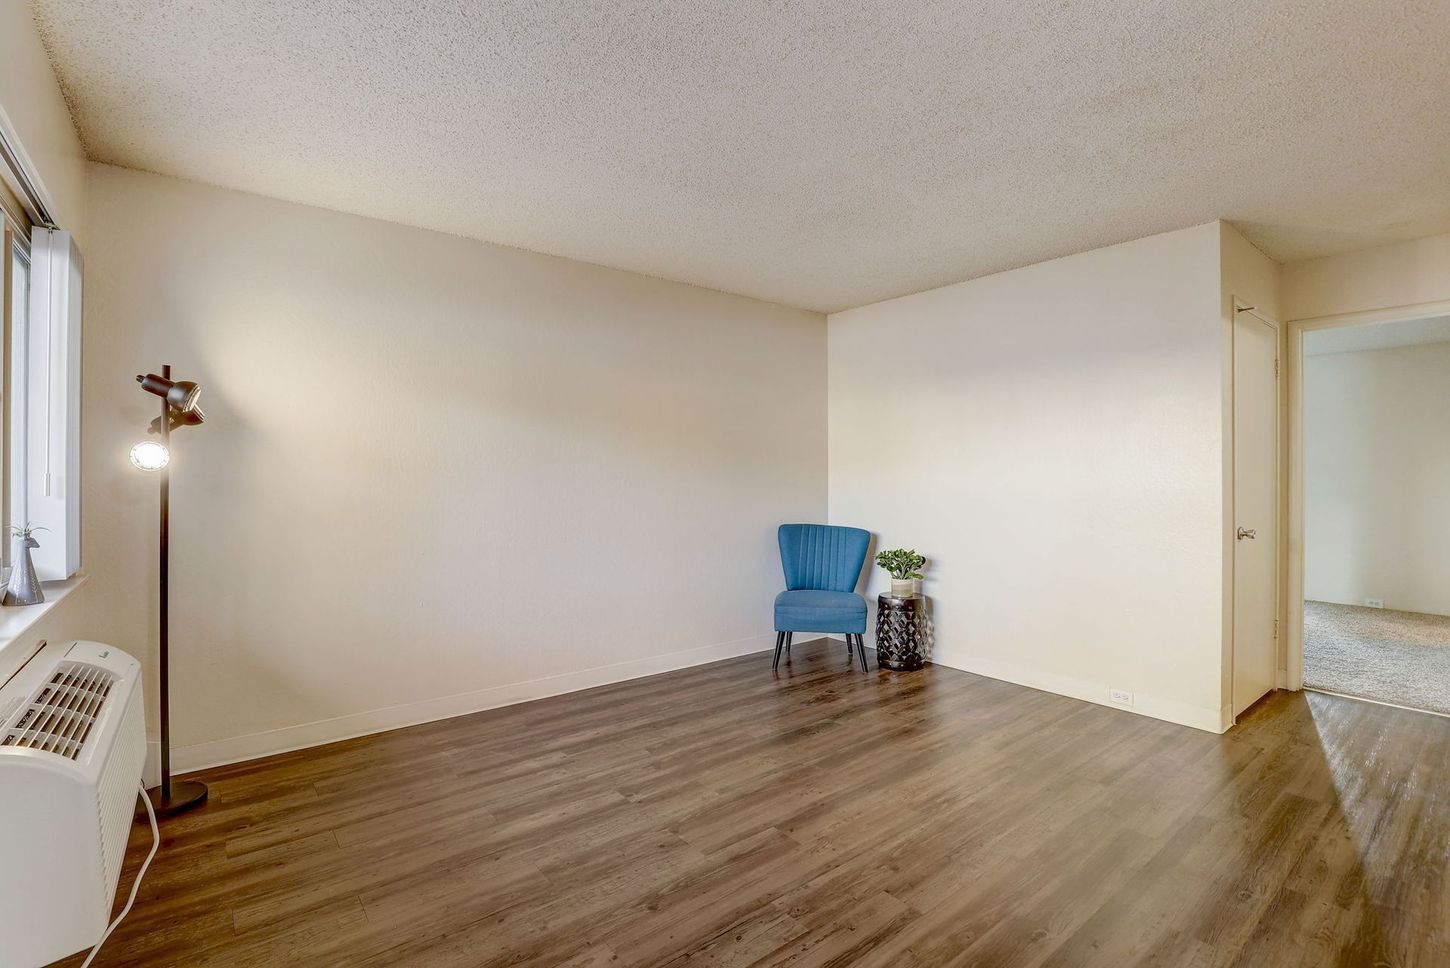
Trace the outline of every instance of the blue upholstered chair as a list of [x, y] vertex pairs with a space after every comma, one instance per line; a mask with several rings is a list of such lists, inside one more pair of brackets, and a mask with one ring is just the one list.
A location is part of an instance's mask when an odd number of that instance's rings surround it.
[[853, 647], [858, 651], [863, 671], [867, 670], [863, 635], [866, 627], [867, 607], [865, 600], [854, 592], [864, 563], [870, 537], [868, 532], [859, 528], [806, 524], [785, 524], [778, 529], [778, 541], [787, 590], [776, 596], [774, 610], [777, 639], [773, 668], [778, 668], [783, 649], [788, 656], [793, 631], [840, 633], [847, 635], [848, 655]]

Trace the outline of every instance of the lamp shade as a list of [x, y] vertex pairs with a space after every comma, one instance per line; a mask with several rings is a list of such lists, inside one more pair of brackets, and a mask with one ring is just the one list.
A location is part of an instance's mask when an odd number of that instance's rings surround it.
[[154, 374], [137, 375], [137, 380], [146, 391], [164, 397], [170, 406], [182, 412], [190, 411], [196, 407], [200, 393], [200, 387], [193, 381], [173, 381], [165, 377]]
[[[193, 407], [192, 409], [184, 412], [173, 409], [168, 412], [167, 429], [174, 430], [183, 427], [200, 425], [205, 421], [205, 415], [199, 407]], [[148, 433], [159, 434], [162, 430], [162, 418], [158, 416], [148, 425]]]
[[130, 451], [130, 461], [137, 468], [144, 471], [155, 471], [160, 470], [169, 464], [170, 456], [169, 449], [159, 441], [151, 440], [142, 440], [133, 445]]

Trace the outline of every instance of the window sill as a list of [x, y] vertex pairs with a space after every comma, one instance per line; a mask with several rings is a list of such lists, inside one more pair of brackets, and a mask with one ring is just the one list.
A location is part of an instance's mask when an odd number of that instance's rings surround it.
[[63, 581], [51, 581], [41, 583], [46, 600], [36, 605], [24, 606], [0, 606], [0, 655], [6, 660], [12, 658], [6, 654], [11, 646], [87, 580], [88, 576], [82, 573]]

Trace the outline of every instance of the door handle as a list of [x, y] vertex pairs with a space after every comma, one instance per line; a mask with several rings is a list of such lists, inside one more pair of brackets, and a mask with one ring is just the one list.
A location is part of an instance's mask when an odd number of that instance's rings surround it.
[[1236, 537], [1240, 540], [1247, 538], [1252, 539], [1256, 539], [1256, 529], [1247, 529], [1239, 526], [1236, 533]]

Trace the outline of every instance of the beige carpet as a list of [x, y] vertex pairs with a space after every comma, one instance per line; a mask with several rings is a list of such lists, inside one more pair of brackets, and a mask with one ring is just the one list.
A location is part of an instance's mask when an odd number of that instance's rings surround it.
[[1309, 601], [1305, 603], [1304, 683], [1307, 687], [1450, 714], [1450, 617]]

